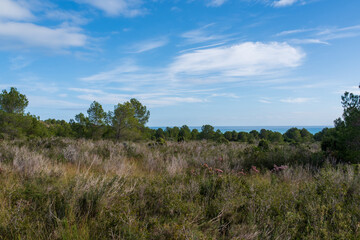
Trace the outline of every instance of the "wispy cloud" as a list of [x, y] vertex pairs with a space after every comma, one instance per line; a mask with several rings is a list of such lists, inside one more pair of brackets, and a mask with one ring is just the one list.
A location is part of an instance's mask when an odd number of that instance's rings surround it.
[[147, 41], [142, 41], [135, 44], [130, 47], [130, 51], [133, 53], [141, 53], [149, 51], [164, 46], [168, 43], [168, 39], [164, 37], [162, 37], [162, 38], [146, 40]]
[[292, 5], [296, 3], [297, 2], [299, 2], [299, 0], [278, 0], [274, 2], [273, 1], [273, 6], [278, 7], [283, 7]]
[[100, 82], [98, 81], [104, 82], [108, 81], [112, 82], [116, 82], [125, 74], [131, 73], [135, 73], [140, 71], [140, 68], [133, 64], [126, 63], [112, 70], [108, 71], [101, 72], [97, 74], [90, 76], [81, 78], [80, 80], [88, 82]]
[[287, 38], [289, 36], [293, 36], [293, 38], [286, 40], [295, 44], [324, 44], [329, 45], [331, 40], [347, 38], [355, 37], [360, 36], [360, 25], [353, 25], [355, 26], [343, 27], [329, 27], [325, 28], [323, 27], [304, 29], [298, 29], [283, 31], [275, 35], [277, 37]]
[[142, 1], [138, 0], [74, 0], [77, 1], [75, 2], [88, 4], [105, 12], [107, 15], [112, 16], [117, 16], [122, 15], [128, 17], [132, 17], [137, 16], [143, 14], [145, 10], [141, 8]]
[[0, 22], [0, 42], [1, 44], [0, 49], [17, 48], [23, 48], [32, 47], [60, 49], [64, 48], [75, 47], [83, 47], [87, 42], [87, 36], [81, 33], [80, 29], [76, 28], [66, 27], [52, 28], [41, 26], [34, 24], [30, 23], [14, 22], [5, 22], [7, 23]]
[[275, 42], [266, 44], [267, 43], [253, 42], [246, 42], [241, 44], [225, 47], [220, 47], [205, 49], [183, 54], [177, 57], [171, 65], [170, 69], [173, 74], [192, 75], [205, 75], [233, 77], [258, 76], [273, 73], [274, 71], [278, 71], [299, 66], [305, 56], [304, 52], [285, 43], [279, 43]]
[[330, 45], [330, 43], [326, 41], [319, 39], [315, 39], [309, 38], [311, 39], [294, 39], [288, 40], [292, 43], [297, 44], [319, 44]]
[[355, 37], [360, 35], [360, 25], [355, 25], [353, 26], [340, 28], [336, 27], [324, 29], [322, 29], [317, 33], [318, 37], [319, 35], [322, 39], [327, 40], [339, 39], [344, 38]]
[[317, 29], [294, 29], [296, 30], [291, 30], [283, 31], [279, 33], [276, 34], [276, 36], [284, 36], [296, 34], [307, 32], [313, 31]]
[[70, 91], [72, 91], [84, 93], [91, 93], [102, 94], [105, 93], [101, 90], [94, 89], [82, 88], [69, 88]]
[[68, 109], [75, 108], [73, 109], [85, 108], [86, 106], [87, 105], [76, 103], [75, 103], [72, 101], [58, 100], [54, 99], [44, 96], [36, 96], [30, 95], [28, 96], [29, 102], [30, 102], [29, 107], [34, 107], [49, 108], [64, 109], [64, 108]]
[[273, 102], [268, 98], [260, 98], [258, 101], [258, 102], [266, 104], [269, 104]]
[[183, 103], [199, 103], [207, 101], [201, 98], [196, 97], [180, 96], [182, 95], [175, 96], [167, 94], [162, 92], [158, 93], [157, 91], [152, 93], [144, 94], [115, 94], [111, 93], [97, 94], [87, 94], [79, 95], [78, 98], [83, 100], [90, 101], [97, 101], [103, 104], [113, 104], [113, 105], [127, 101], [131, 98], [136, 98], [146, 105], [152, 107], [158, 107], [169, 106], [178, 104]]
[[240, 98], [239, 96], [233, 93], [215, 93], [210, 96], [212, 97], [221, 97], [232, 98], [236, 99]]
[[208, 1], [207, 6], [214, 7], [218, 7], [224, 4], [227, 0], [209, 0], [209, 3]]
[[312, 98], [288, 98], [286, 99], [281, 99], [280, 101], [284, 103], [289, 103], [296, 104], [305, 103], [315, 100]]
[[33, 14], [25, 7], [19, 2], [10, 0], [1, 0], [0, 3], [0, 21], [1, 19], [12, 20], [26, 20], [33, 19], [35, 18]]
[[210, 30], [211, 27], [215, 25], [213, 24], [209, 24], [200, 28], [189, 31], [182, 34], [181, 33], [181, 37], [185, 39], [187, 44], [194, 44], [207, 42], [212, 41], [222, 40], [229, 37], [228, 35], [214, 34]]
[[30, 65], [33, 61], [34, 60], [32, 60], [20, 55], [21, 56], [14, 57], [10, 59], [10, 65], [11, 63], [10, 69], [13, 70], [19, 70], [24, 68]]
[[[90, 85], [103, 84], [103, 91], [99, 91], [94, 88], [87, 88], [85, 89], [73, 88], [69, 90], [80, 92], [78, 97], [83, 100], [96, 100], [103, 103], [112, 104], [134, 97], [151, 106], [166, 106], [181, 103], [197, 103], [206, 102], [216, 97], [239, 98], [235, 93], [229, 93], [217, 88], [217, 83], [223, 83], [227, 81], [236, 82], [244, 81], [244, 77], [248, 81], [259, 79], [265, 81], [300, 65], [305, 56], [301, 49], [295, 48], [286, 43], [270, 43], [248, 42], [224, 47], [214, 47], [182, 53], [173, 60], [169, 65], [162, 68], [149, 68], [138, 66], [133, 62], [129, 61], [111, 70], [102, 72], [79, 79]], [[111, 86], [117, 86], [117, 89], [111, 90]], [[130, 90], [124, 90], [123, 87], [130, 88]], [[264, 80], [263, 76], [267, 76]], [[207, 86], [206, 90], [203, 86]], [[114, 90], [117, 94], [113, 93]]]
[[45, 11], [45, 18], [53, 20], [67, 21], [65, 22], [70, 23], [76, 25], [82, 25], [88, 23], [90, 20], [82, 15], [81, 13], [74, 11], [67, 11], [59, 9], [53, 9]]
[[175, 84], [199, 84], [232, 81], [243, 81], [242, 77], [253, 77], [274, 76], [301, 65], [304, 58], [305, 54], [301, 49], [293, 47], [286, 43], [282, 43], [274, 42], [270, 43], [250, 42], [247, 42], [234, 45], [196, 50], [180, 54], [169, 65], [162, 68], [146, 68], [138, 66], [130, 61], [119, 66], [109, 71], [105, 71], [94, 75], [81, 78], [82, 81], [91, 82], [126, 82], [130, 84], [152, 84], [154, 79], [161, 83], [165, 82]]

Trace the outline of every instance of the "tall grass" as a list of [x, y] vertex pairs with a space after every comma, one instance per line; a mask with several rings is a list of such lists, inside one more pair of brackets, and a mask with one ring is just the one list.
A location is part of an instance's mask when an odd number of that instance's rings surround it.
[[[57, 139], [41, 140], [0, 142], [0, 239], [360, 239], [360, 174], [357, 166], [332, 165], [322, 157], [317, 145], [292, 146], [288, 145], [271, 146], [267, 150], [241, 143], [219, 144], [204, 141], [175, 143], [170, 141], [165, 145], [142, 143]], [[274, 165], [288, 167], [281, 170], [273, 169]]]

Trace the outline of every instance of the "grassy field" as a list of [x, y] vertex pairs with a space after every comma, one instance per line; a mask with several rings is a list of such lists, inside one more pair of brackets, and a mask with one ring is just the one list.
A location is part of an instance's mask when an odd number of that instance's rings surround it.
[[281, 144], [269, 147], [234, 142], [227, 144], [219, 144], [205, 141], [183, 142], [169, 142], [163, 145], [152, 143], [119, 143], [107, 141], [73, 140], [56, 138], [46, 140], [0, 141], [0, 239], [360, 239], [360, 176], [357, 166], [332, 164], [332, 159], [324, 158], [317, 143], [298, 145]]

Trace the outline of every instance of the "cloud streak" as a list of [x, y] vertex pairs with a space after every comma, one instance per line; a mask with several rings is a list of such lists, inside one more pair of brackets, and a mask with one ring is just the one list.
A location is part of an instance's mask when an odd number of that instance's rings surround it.
[[204, 75], [231, 77], [240, 77], [257, 76], [269, 74], [289, 68], [294, 68], [300, 65], [305, 56], [304, 52], [285, 43], [280, 43], [276, 42], [265, 44], [267, 43], [253, 42], [247, 42], [225, 47], [218, 47], [194, 51], [192, 52], [183, 54], [177, 57], [170, 67], [170, 71], [174, 74], [191, 75], [195, 76]]
[[224, 4], [227, 0], [210, 0], [207, 4], [207, 6], [214, 7], [218, 7]]
[[[246, 42], [230, 46], [222, 47], [214, 47], [182, 53], [173, 59], [171, 63], [163, 68], [146, 68], [138, 66], [133, 63], [124, 64], [109, 71], [105, 71], [89, 76], [81, 78], [80, 80], [94, 86], [100, 83], [104, 86], [114, 86], [115, 83], [122, 94], [117, 94], [102, 92], [92, 89], [70, 89], [80, 93], [79, 98], [86, 101], [96, 100], [100, 102], [111, 104], [124, 101], [129, 98], [134, 97], [151, 106], [166, 106], [181, 103], [200, 103], [209, 101], [215, 97], [225, 97], [235, 99], [239, 98], [238, 95], [221, 92], [216, 88], [216, 84], [227, 82], [255, 81], [258, 79], [265, 81], [288, 71], [299, 66], [305, 57], [305, 53], [301, 49], [295, 48], [286, 43], [272, 42], [274, 43]], [[213, 90], [205, 91], [202, 86], [206, 85], [213, 86]], [[132, 88], [130, 92], [121, 90], [122, 85]]]
[[140, 8], [141, 4], [141, 0], [75, 0], [76, 2], [90, 5], [105, 12], [107, 15], [112, 16], [117, 16], [122, 15], [128, 17], [134, 17], [140, 15], [144, 13], [144, 10]]
[[275, 1], [273, 4], [273, 6], [278, 7], [284, 7], [292, 5], [296, 3], [297, 2], [299, 1], [297, 0], [277, 0], [279, 1]]
[[76, 28], [63, 27], [57, 28], [52, 28], [41, 26], [34, 24], [30, 23], [14, 22], [5, 22], [7, 23], [0, 22], [0, 41], [1, 45], [0, 48], [4, 49], [11, 48], [22, 48], [33, 47], [59, 49], [63, 48], [76, 47], [82, 47], [86, 45], [87, 41], [87, 36], [79, 32], [80, 30]]
[[165, 46], [168, 42], [168, 39], [166, 38], [161, 38], [159, 39], [153, 39], [137, 43], [130, 47], [131, 51], [131, 53], [141, 53], [145, 52], [158, 48]]
[[285, 31], [279, 33], [274, 36], [286, 38], [288, 36], [293, 36], [295, 37], [286, 41], [296, 44], [321, 44], [330, 45], [330, 41], [333, 40], [347, 38], [356, 37], [360, 35], [360, 25], [353, 25], [355, 26], [343, 27], [342, 28], [336, 27], [322, 28], [297, 29]]
[[313, 100], [312, 98], [288, 98], [286, 99], [281, 99], [280, 101], [284, 103], [298, 104], [305, 103], [309, 102]]
[[35, 18], [31, 12], [26, 8], [17, 2], [10, 0], [1, 0], [0, 3], [0, 21], [1, 19], [12, 20], [27, 20]]

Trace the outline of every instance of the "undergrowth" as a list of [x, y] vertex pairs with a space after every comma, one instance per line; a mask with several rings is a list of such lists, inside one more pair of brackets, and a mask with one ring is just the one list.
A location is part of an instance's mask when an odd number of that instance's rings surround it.
[[219, 144], [204, 141], [158, 144], [59, 139], [10, 141], [0, 141], [0, 239], [360, 239], [360, 180], [359, 167], [350, 165], [333, 165], [331, 159], [324, 159], [317, 145], [272, 145], [265, 147], [241, 143]]

